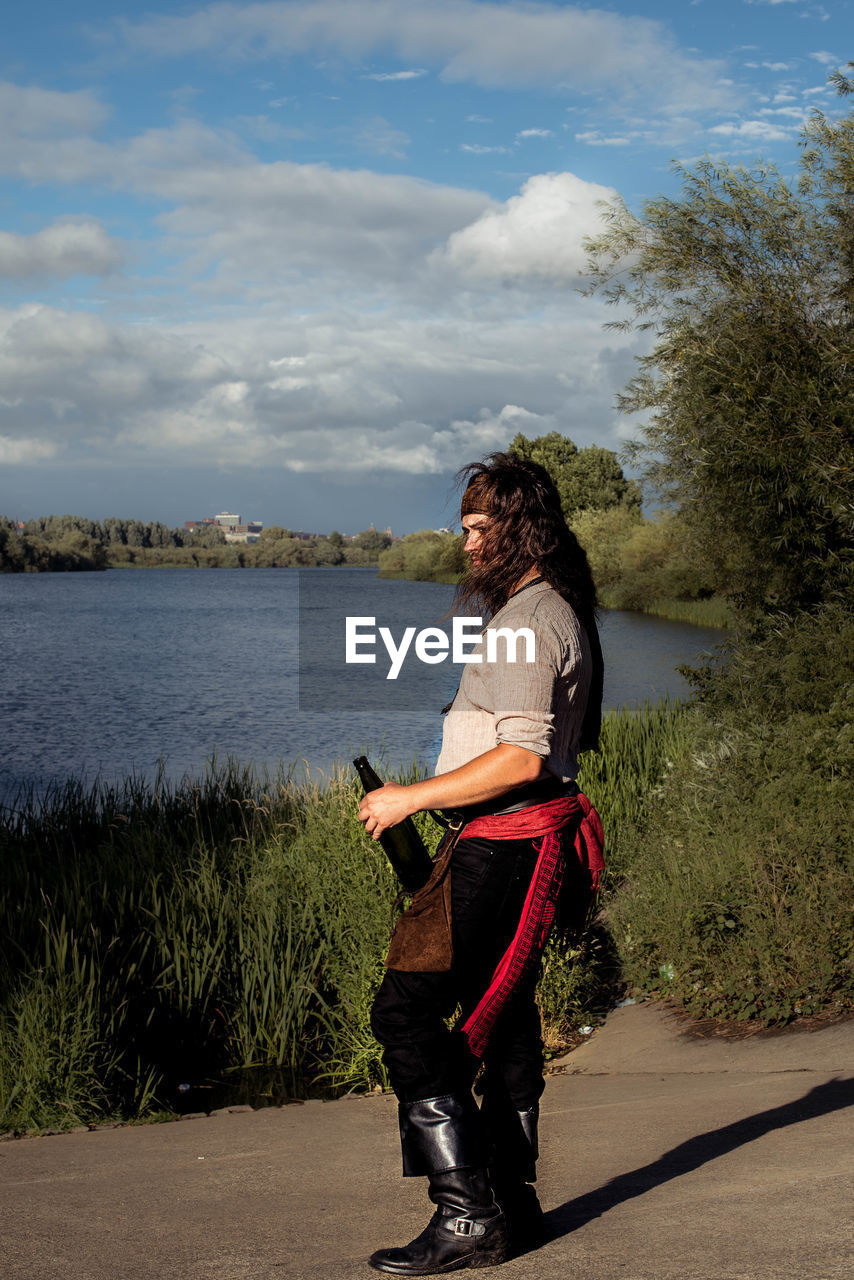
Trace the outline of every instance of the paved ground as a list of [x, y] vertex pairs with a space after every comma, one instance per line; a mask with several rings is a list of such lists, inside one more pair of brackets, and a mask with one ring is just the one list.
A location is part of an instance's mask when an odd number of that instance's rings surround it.
[[[651, 1004], [617, 1009], [591, 1041], [565, 1058], [544, 1093], [540, 1190], [552, 1238], [544, 1247], [493, 1272], [509, 1280], [850, 1280], [854, 1275], [854, 1021], [813, 1032], [793, 1031], [735, 1042], [687, 1037], [673, 1018]], [[425, 1224], [430, 1212], [421, 1181], [400, 1179], [393, 1098], [375, 1096], [149, 1126], [0, 1143], [0, 1270], [7, 1280], [364, 1280], [373, 1274], [363, 1261], [375, 1247], [404, 1243]]]

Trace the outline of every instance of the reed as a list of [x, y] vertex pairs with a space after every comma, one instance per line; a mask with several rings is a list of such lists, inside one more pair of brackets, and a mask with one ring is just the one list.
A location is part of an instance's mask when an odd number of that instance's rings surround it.
[[[666, 597], [655, 597], [642, 604], [633, 602], [631, 610], [645, 613], [675, 622], [714, 628], [726, 629], [734, 627], [734, 615], [728, 603], [721, 597], [713, 597], [691, 600]], [[604, 587], [599, 592], [602, 605], [606, 608], [625, 609], [620, 592], [616, 589]]]
[[[40, 799], [25, 794], [0, 814], [0, 1128], [60, 1127], [115, 1115], [128, 1117], [173, 1106], [177, 1084], [250, 1068], [276, 1068], [291, 1092], [321, 1085], [341, 1089], [386, 1085], [387, 1078], [369, 1026], [369, 1009], [382, 973], [397, 886], [387, 863], [356, 821], [360, 788], [346, 769], [319, 784], [295, 781], [290, 770], [263, 775], [230, 761], [212, 761], [203, 777], [170, 784], [161, 773], [151, 784], [132, 777], [119, 786], [64, 784]], [[685, 710], [676, 704], [605, 716], [602, 755], [585, 757], [582, 781], [614, 838], [643, 811], [644, 798], [659, 784], [680, 739]], [[546, 959], [540, 997], [549, 1045], [564, 1043], [569, 1027], [589, 1018], [613, 977], [613, 959], [600, 936], [574, 946], [554, 943]], [[428, 844], [439, 834], [428, 815], [416, 819]]]
[[600, 750], [582, 755], [578, 783], [601, 815], [609, 849], [609, 876], [612, 880], [621, 873], [621, 855], [624, 831], [640, 822], [652, 799], [656, 796], [684, 750], [693, 713], [689, 705], [666, 698], [655, 704], [645, 703], [635, 711], [610, 711], [603, 716]]

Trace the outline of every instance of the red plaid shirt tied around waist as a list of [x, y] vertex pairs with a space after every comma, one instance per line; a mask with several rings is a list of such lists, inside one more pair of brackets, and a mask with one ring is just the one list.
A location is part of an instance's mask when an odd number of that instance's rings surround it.
[[569, 837], [574, 835], [574, 851], [584, 869], [589, 872], [591, 895], [598, 893], [604, 862], [604, 833], [598, 813], [583, 792], [553, 800], [509, 814], [476, 818], [464, 827], [463, 836], [490, 839], [533, 839], [538, 858], [515, 935], [495, 970], [485, 993], [461, 1027], [473, 1057], [482, 1058], [492, 1029], [505, 1004], [522, 978], [541, 956], [556, 916]]

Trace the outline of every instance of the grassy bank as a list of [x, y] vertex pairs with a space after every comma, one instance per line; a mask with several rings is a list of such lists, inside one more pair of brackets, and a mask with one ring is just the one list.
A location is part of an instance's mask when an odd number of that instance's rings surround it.
[[[605, 587], [598, 592], [603, 609], [627, 609], [632, 612], [640, 612], [672, 621], [701, 626], [725, 629], [732, 626], [733, 618], [731, 609], [721, 597], [713, 597], [698, 599], [680, 599], [661, 596], [652, 598], [646, 603], [627, 606], [622, 600], [622, 593], [614, 588]], [[380, 569], [378, 576], [385, 579], [435, 582], [456, 585], [459, 574], [426, 567], [412, 571]]]
[[[72, 782], [36, 804], [25, 800], [0, 816], [0, 1128], [64, 1127], [101, 1118], [143, 1116], [179, 1105], [179, 1085], [192, 1085], [193, 1110], [207, 1105], [200, 1086], [225, 1079], [234, 1092], [246, 1085], [246, 1099], [387, 1083], [367, 1016], [383, 967], [396, 885], [384, 858], [356, 822], [359, 788], [342, 772], [325, 789], [220, 763], [201, 780], [88, 789]], [[549, 943], [539, 992], [547, 1047], [554, 1052], [611, 1000], [618, 985], [679, 999], [695, 1014], [783, 1023], [800, 1014], [846, 1010], [854, 999], [854, 950], [851, 686], [821, 680], [814, 636], [804, 635], [800, 663], [780, 663], [772, 652], [761, 669], [787, 688], [761, 687], [768, 718], [749, 722], [736, 708], [664, 703], [605, 716], [601, 753], [584, 757], [581, 784], [602, 814], [610, 846], [602, 913], [583, 941]], [[759, 670], [741, 655], [727, 679], [756, 693]], [[417, 819], [429, 843], [437, 836], [431, 818]]]
[[[662, 597], [655, 597], [642, 606], [632, 606], [631, 611], [644, 613], [672, 621], [701, 626], [725, 629], [733, 625], [733, 616], [730, 608], [722, 598], [714, 597], [692, 600], [687, 600]], [[627, 607], [620, 602], [619, 593], [606, 587], [599, 592], [601, 603], [605, 609], [621, 609]]]
[[[219, 765], [200, 781], [87, 789], [73, 782], [52, 792], [40, 806], [25, 800], [3, 814], [0, 921], [0, 1129], [63, 1126], [107, 1116], [133, 1116], [176, 1105], [178, 1084], [264, 1069], [281, 1094], [325, 1086], [344, 1089], [386, 1082], [368, 1023], [369, 1006], [381, 976], [396, 885], [382, 853], [365, 837], [356, 817], [360, 789], [342, 772], [324, 790], [283, 776], [267, 779], [231, 765]], [[663, 706], [606, 717], [602, 755], [589, 758], [584, 783], [612, 833], [639, 819], [644, 801], [666, 771], [680, 737], [681, 709]], [[547, 1042], [553, 1050], [564, 1042], [571, 1027], [589, 1021], [611, 976], [607, 940], [594, 933], [583, 945], [550, 948], [541, 990]], [[432, 819], [418, 817], [426, 839], [436, 842]]]
[[617, 879], [607, 908], [624, 978], [638, 991], [676, 998], [694, 1015], [776, 1024], [801, 1016], [838, 1014], [854, 1009], [854, 840], [851, 822], [854, 805], [854, 621], [845, 604], [808, 615], [770, 619], [734, 647], [728, 664], [709, 676], [703, 702], [688, 713], [672, 764], [640, 817], [622, 828], [611, 872]]
[[378, 578], [392, 580], [425, 581], [452, 585], [456, 585], [460, 574], [435, 570], [424, 571], [418, 573], [401, 571], [381, 570], [378, 574]]

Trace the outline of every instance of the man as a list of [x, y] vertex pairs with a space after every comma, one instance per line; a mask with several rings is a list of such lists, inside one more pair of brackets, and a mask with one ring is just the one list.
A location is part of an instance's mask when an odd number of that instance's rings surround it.
[[[583, 912], [600, 865], [594, 818], [575, 784], [578, 750], [596, 745], [601, 714], [602, 665], [595, 620], [595, 591], [585, 555], [563, 519], [558, 493], [545, 470], [534, 463], [497, 453], [470, 468], [460, 511], [470, 565], [457, 594], [455, 612], [489, 612], [491, 628], [531, 629], [535, 640], [535, 662], [525, 662], [524, 642], [514, 661], [499, 641], [494, 661], [467, 664], [446, 720], [435, 777], [406, 786], [389, 783], [365, 796], [358, 815], [373, 838], [418, 810], [439, 809], [456, 814], [461, 838], [443, 840], [430, 881], [398, 923], [371, 1019], [398, 1102], [405, 1176], [426, 1175], [436, 1211], [424, 1232], [406, 1248], [379, 1250], [369, 1261], [379, 1271], [416, 1276], [494, 1264], [542, 1238], [542, 1213], [534, 1191], [538, 1104], [544, 1086], [542, 1045], [535, 993], [538, 966], [565, 866], [580, 898], [573, 906]], [[588, 839], [579, 864], [570, 846], [583, 818]], [[482, 1107], [478, 1110], [471, 1088], [483, 1058]], [[437, 920], [448, 932], [447, 956], [436, 933]], [[458, 1006], [462, 1012], [453, 1030], [446, 1024]]]

